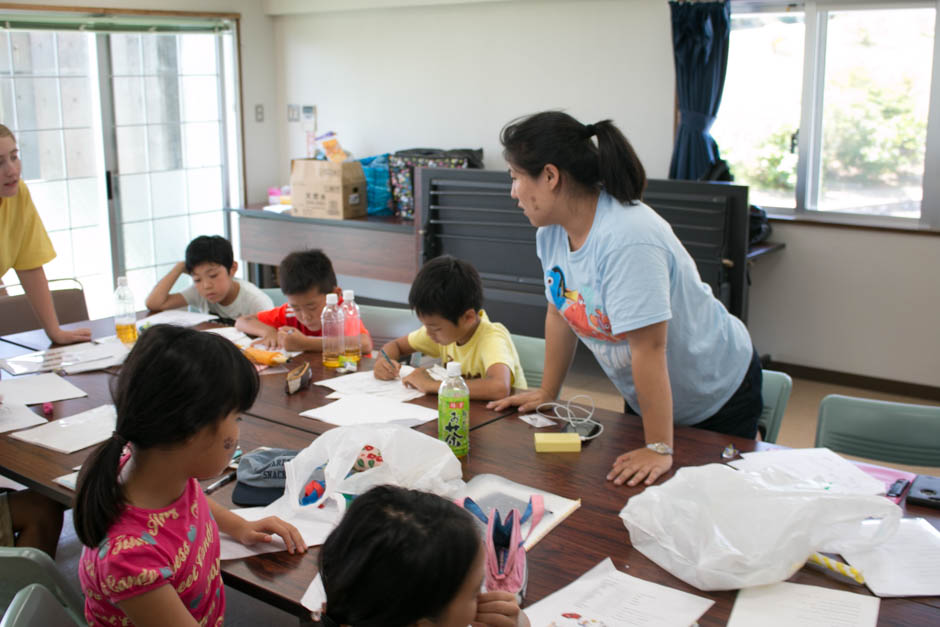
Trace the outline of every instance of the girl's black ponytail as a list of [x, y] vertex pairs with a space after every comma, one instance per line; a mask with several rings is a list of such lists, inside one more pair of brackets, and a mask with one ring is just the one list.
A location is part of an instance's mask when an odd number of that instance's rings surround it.
[[[538, 177], [546, 165], [551, 163], [582, 187], [591, 190], [602, 188], [623, 204], [632, 204], [640, 199], [646, 187], [645, 169], [625, 136], [610, 120], [585, 125], [566, 113], [558, 111], [546, 111], [513, 121], [503, 129], [500, 137], [506, 160], [533, 177]], [[596, 134], [597, 146], [592, 140]]]
[[120, 460], [126, 442], [116, 434], [99, 446], [85, 462], [80, 470], [75, 501], [74, 523], [77, 536], [85, 546], [96, 547], [105, 537], [108, 530], [120, 514], [124, 506], [124, 498], [122, 489], [118, 480]]

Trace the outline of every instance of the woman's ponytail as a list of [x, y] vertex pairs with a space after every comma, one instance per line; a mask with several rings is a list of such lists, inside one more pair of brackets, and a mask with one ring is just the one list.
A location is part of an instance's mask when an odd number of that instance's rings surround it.
[[108, 530], [120, 514], [124, 506], [124, 496], [118, 478], [122, 453], [124, 449], [125, 440], [116, 434], [100, 445], [83, 465], [79, 474], [73, 516], [76, 533], [81, 542], [86, 546], [95, 547], [105, 538]]
[[[502, 130], [500, 138], [507, 161], [534, 177], [538, 177], [548, 163], [553, 164], [579, 185], [590, 190], [602, 188], [622, 204], [632, 204], [640, 199], [646, 187], [645, 170], [634, 150], [620, 130], [610, 120], [584, 125], [568, 114], [558, 111], [546, 111], [513, 121]], [[596, 134], [597, 146], [592, 139]]]
[[645, 170], [635, 151], [621, 131], [608, 119], [591, 125], [597, 137], [598, 149], [598, 171], [601, 183], [608, 194], [625, 204], [631, 204], [641, 198], [646, 186], [646, 177]]

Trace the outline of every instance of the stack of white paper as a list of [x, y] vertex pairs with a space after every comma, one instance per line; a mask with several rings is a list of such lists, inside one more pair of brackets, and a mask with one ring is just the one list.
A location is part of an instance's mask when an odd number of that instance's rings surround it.
[[424, 407], [410, 403], [398, 402], [386, 398], [360, 395], [349, 395], [329, 404], [303, 412], [300, 415], [321, 420], [333, 424], [342, 426], [381, 423], [397, 423], [411, 427], [436, 419], [439, 415], [436, 409]]
[[739, 591], [726, 627], [749, 627], [753, 625], [764, 627], [790, 627], [796, 625], [803, 627], [830, 627], [834, 625], [865, 627], [876, 625], [880, 603], [879, 598], [832, 589], [800, 584], [783, 582], [774, 584], [743, 589]]
[[0, 433], [34, 426], [46, 423], [47, 420], [33, 412], [22, 403], [15, 403], [4, 401], [0, 406]]
[[610, 558], [606, 558], [574, 582], [525, 609], [527, 615], [532, 625], [631, 625], [688, 627], [693, 624], [713, 605], [714, 601], [630, 576], [617, 570]]
[[87, 396], [85, 392], [71, 383], [53, 373], [46, 373], [38, 375], [14, 379], [0, 380], [0, 394], [3, 398], [5, 403], [18, 403], [27, 405], [71, 399]]
[[193, 326], [219, 318], [214, 314], [205, 314], [197, 312], [191, 312], [184, 309], [174, 309], [160, 312], [137, 321], [137, 327], [139, 329], [158, 324], [168, 324], [176, 326], [187, 327]]
[[828, 490], [835, 493], [880, 495], [885, 493], [884, 483], [872, 477], [847, 460], [827, 448], [815, 448], [811, 449], [783, 449], [760, 452], [742, 453], [742, 459], [727, 462], [731, 466], [742, 471], [756, 471], [772, 466], [780, 469], [797, 478], [814, 481], [825, 485]]
[[848, 563], [862, 572], [867, 586], [879, 597], [940, 596], [940, 532], [923, 518], [901, 519], [897, 532], [888, 540], [868, 551], [851, 550], [843, 551], [842, 555]]
[[[396, 402], [403, 402], [424, 396], [423, 392], [403, 385], [400, 379], [385, 381], [376, 379], [373, 371], [362, 371], [355, 373], [327, 379], [315, 382], [317, 384], [334, 390], [337, 398], [348, 395], [364, 395]], [[400, 372], [401, 377], [407, 376], [415, 369], [410, 366], [402, 365]], [[331, 393], [330, 398], [335, 397]]]
[[44, 425], [30, 429], [13, 433], [10, 437], [51, 449], [58, 452], [68, 454], [102, 442], [112, 436], [116, 422], [116, 414], [114, 405], [105, 405], [65, 418], [52, 421]]

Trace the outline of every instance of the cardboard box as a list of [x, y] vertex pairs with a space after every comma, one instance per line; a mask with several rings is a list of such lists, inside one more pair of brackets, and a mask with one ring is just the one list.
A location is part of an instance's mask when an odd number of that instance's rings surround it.
[[333, 219], [344, 219], [365, 216], [367, 212], [367, 189], [365, 176], [361, 164], [357, 161], [338, 163], [323, 160], [303, 159], [294, 159], [291, 164], [291, 175], [290, 179], [292, 204], [291, 215], [303, 217]]

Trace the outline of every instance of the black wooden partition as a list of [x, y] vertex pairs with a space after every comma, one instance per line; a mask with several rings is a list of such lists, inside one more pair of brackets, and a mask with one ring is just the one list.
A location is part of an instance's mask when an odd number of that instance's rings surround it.
[[[482, 276], [485, 292], [485, 306], [492, 320], [512, 320], [511, 332], [541, 337], [544, 333], [545, 302], [542, 272], [535, 248], [535, 231], [509, 194], [511, 183], [508, 173], [504, 171], [416, 168], [416, 214], [423, 217], [423, 251], [425, 260], [446, 253], [472, 262]], [[746, 260], [748, 237], [747, 187], [724, 184], [651, 179], [643, 200], [669, 222], [696, 262], [702, 278], [731, 312], [746, 322], [747, 306], [747, 279]]]

